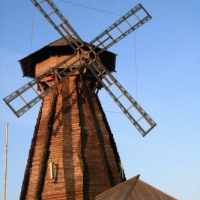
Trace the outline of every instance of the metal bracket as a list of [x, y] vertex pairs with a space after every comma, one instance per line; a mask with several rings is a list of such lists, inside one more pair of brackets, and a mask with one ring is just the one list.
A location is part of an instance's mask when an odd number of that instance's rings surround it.
[[58, 179], [58, 164], [54, 163], [55, 162], [50, 162], [50, 178], [51, 178], [53, 183], [57, 183]]

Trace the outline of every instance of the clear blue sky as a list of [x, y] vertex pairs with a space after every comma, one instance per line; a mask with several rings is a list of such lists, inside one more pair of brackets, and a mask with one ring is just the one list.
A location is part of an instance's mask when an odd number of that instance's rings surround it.
[[[73, 0], [74, 3], [122, 15], [139, 3], [143, 5], [154, 18], [129, 36], [113, 46], [110, 50], [118, 55], [116, 66], [117, 71], [114, 75], [156, 122], [157, 126], [144, 139], [115, 104], [105, 91], [100, 91], [100, 97], [114, 135], [127, 178], [140, 174], [140, 179], [181, 200], [196, 200], [200, 198], [200, 88], [200, 0], [156, 0], [152, 1], [144, 0], [139, 1], [133, 0], [111, 0], [93, 1]], [[0, 98], [0, 198], [3, 197], [4, 146], [5, 123], [9, 122], [9, 140], [7, 190], [7, 200], [18, 200], [21, 187], [29, 149], [40, 105], [34, 107], [18, 119], [5, 104], [2, 99], [6, 96], [26, 83], [31, 80], [22, 77], [22, 73], [18, 60], [39, 49], [60, 37], [57, 33], [38, 11], [34, 9], [31, 1], [23, 0], [19, 1], [11, 0], [3, 0], [0, 4], [0, 86], [1, 90]], [[58, 0], [53, 0], [64, 15], [68, 17], [70, 23], [82, 38], [88, 42], [117, 20], [119, 16], [97, 11], [74, 5]]]

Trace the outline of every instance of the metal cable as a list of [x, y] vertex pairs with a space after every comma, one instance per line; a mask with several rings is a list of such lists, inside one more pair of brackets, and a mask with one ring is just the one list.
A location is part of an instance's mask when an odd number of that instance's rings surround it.
[[[32, 24], [31, 28], [31, 32], [30, 47], [30, 52], [29, 63], [28, 74], [28, 76], [30, 72], [31, 60], [32, 46], [33, 38], [33, 30], [34, 26], [35, 12], [35, 5], [33, 8]], [[26, 82], [29, 82], [29, 75], [28, 77], [28, 81]]]
[[93, 10], [106, 13], [109, 14], [117, 16], [123, 16], [121, 15], [114, 13], [102, 10], [94, 8], [87, 6], [82, 5], [80, 4], [74, 3], [64, 0], [58, 0], [69, 4], [75, 5], [81, 7], [82, 7]]
[[135, 54], [135, 82], [136, 96], [135, 98], [137, 102], [137, 53], [136, 49], [137, 51], [136, 40], [136, 32], [134, 32], [134, 40]]

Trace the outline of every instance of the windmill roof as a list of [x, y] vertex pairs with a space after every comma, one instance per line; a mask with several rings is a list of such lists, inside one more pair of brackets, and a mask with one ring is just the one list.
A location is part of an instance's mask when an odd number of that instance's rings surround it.
[[175, 200], [177, 199], [173, 197], [150, 185], [139, 179], [140, 174], [110, 189], [100, 194], [95, 197], [95, 200], [104, 200], [117, 199], [136, 200], [140, 199], [145, 200], [170, 200]]
[[[61, 38], [47, 45], [35, 52], [25, 57], [20, 60], [19, 61], [22, 69], [23, 75], [24, 76], [35, 78], [35, 68], [36, 64], [43, 61], [51, 56], [56, 55], [65, 55], [69, 54], [69, 55], [74, 53], [73, 49], [70, 46], [63, 38]], [[106, 66], [109, 71], [115, 71], [115, 68], [116, 54], [113, 53], [108, 51], [105, 51], [99, 55], [99, 59], [100, 58], [102, 63]], [[94, 51], [98, 51], [101, 49], [99, 48], [98, 48]]]

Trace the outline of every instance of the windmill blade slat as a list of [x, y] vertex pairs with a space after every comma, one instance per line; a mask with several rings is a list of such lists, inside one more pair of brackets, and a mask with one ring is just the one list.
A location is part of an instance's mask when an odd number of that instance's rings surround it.
[[[72, 27], [69, 23], [67, 19], [66, 19], [55, 5], [51, 0], [45, 0], [38, 3], [36, 0], [31, 0], [32, 2], [44, 16], [50, 23], [58, 32], [69, 44], [74, 50], [79, 49], [82, 45], [83, 47], [84, 43], [80, 37]], [[51, 9], [52, 10], [48, 15], [47, 12], [45, 10], [45, 8], [44, 3], [46, 2]], [[57, 18], [59, 21], [58, 25], [55, 24], [53, 18], [52, 20], [52, 16], [54, 13], [57, 17]], [[73, 43], [76, 47], [75, 49], [73, 45]], [[70, 41], [69, 39], [70, 37]]]
[[[153, 120], [144, 110], [133, 98], [124, 88], [114, 77], [103, 65], [100, 61], [96, 60], [94, 61], [87, 66], [98, 80], [104, 87], [109, 94], [120, 108], [142, 135], [143, 136], [144, 136], [152, 129], [156, 126], [156, 124]], [[127, 105], [123, 103], [122, 97], [126, 97], [124, 99], [130, 103]], [[112, 91], [111, 87], [115, 85], [118, 91]], [[113, 93], [119, 92], [120, 90], [120, 93], [118, 97]], [[134, 114], [132, 114], [131, 109], [135, 107]], [[145, 120], [141, 123], [140, 124], [142, 118], [143, 119]], [[137, 118], [137, 119], [134, 118], [138, 117]]]
[[[58, 32], [67, 43], [71, 46], [75, 53], [72, 57], [66, 59], [57, 65], [36, 78], [18, 90], [6, 97], [4, 100], [14, 113], [19, 117], [32, 107], [44, 97], [44, 95], [53, 90], [61, 83], [83, 67], [87, 66], [101, 84], [122, 110], [124, 113], [144, 137], [156, 124], [150, 117], [141, 107], [122, 86], [111, 74], [107, 69], [100, 61], [98, 57], [100, 54], [135, 30], [152, 18], [140, 3], [132, 9], [88, 44], [86, 45], [54, 4], [51, 0], [44, 0], [38, 3], [36, 0], [31, 0], [38, 9]], [[45, 79], [46, 86], [40, 95], [33, 86], [36, 84], [40, 87], [39, 81], [53, 73], [57, 78], [57, 82], [51, 86]], [[29, 90], [32, 89], [36, 93], [36, 97], [29, 101], [26, 100], [21, 94]], [[25, 104], [20, 109], [16, 110], [11, 104], [12, 101], [19, 97]], [[112, 91], [113, 86], [116, 86], [121, 93], [117, 95]], [[56, 15], [60, 22], [57, 26], [51, 15]], [[136, 117], [131, 113], [133, 107], [140, 115]], [[127, 107], [121, 100], [125, 98], [130, 103]], [[67, 62], [75, 57], [76, 58], [74, 63], [66, 65]], [[72, 65], [79, 61], [80, 66], [74, 69]], [[48, 6], [52, 9], [48, 14], [45, 10]], [[148, 124], [148, 128], [143, 128], [143, 121]], [[83, 55], [81, 57], [74, 55], [79, 52]], [[65, 64], [66, 66], [61, 70], [56, 70]], [[68, 70], [68, 75], [61, 75]], [[98, 47], [98, 53], [94, 52]], [[91, 54], [93, 54], [94, 58], [90, 58]], [[83, 47], [87, 47], [88, 51]]]
[[[100, 48], [102, 49], [96, 54], [98, 55], [122, 39], [148, 21], [152, 18], [149, 14], [143, 7], [141, 4], [139, 4], [136, 6], [128, 12], [117, 21], [104, 31], [98, 36], [89, 43], [91, 45], [95, 45], [95, 48], [93, 49]], [[142, 12], [142, 14], [143, 14], [141, 19], [137, 16], [138, 12]], [[130, 18], [134, 16], [134, 20]], [[141, 13], [139, 13], [140, 14], [141, 16]]]
[[[72, 68], [73, 65], [79, 61], [79, 58], [75, 56], [77, 55], [73, 55], [68, 58], [67, 58], [41, 75], [37, 77], [33, 80], [26, 84], [20, 88], [3, 99], [5, 102], [7, 104], [17, 117], [19, 117], [39, 102], [46, 94], [55, 89], [58, 85], [83, 67], [85, 66], [83, 65], [78, 66], [80, 67]], [[47, 83], [48, 88], [44, 91], [39, 94], [34, 86], [40, 82], [43, 78], [53, 73], [53, 72], [57, 72], [55, 73], [59, 78], [59, 79], [56, 83], [51, 86], [50, 87]], [[28, 103], [25, 98], [21, 95], [26, 92], [30, 92], [30, 90], [37, 96], [30, 101]], [[17, 109], [11, 104], [16, 98], [17, 101], [19, 99], [23, 100], [24, 104], [21, 108]], [[65, 64], [75, 58], [77, 58], [76, 60], [59, 72], [56, 71], [63, 65], [67, 65]], [[67, 71], [67, 70], [71, 71], [66, 75], [61, 78], [63, 79], [60, 79], [61, 75], [65, 72]]]

